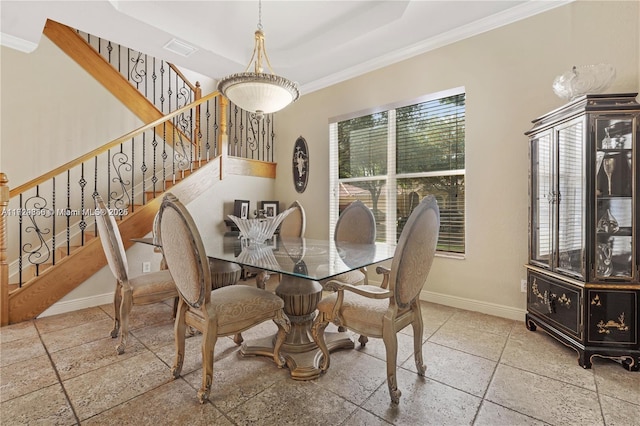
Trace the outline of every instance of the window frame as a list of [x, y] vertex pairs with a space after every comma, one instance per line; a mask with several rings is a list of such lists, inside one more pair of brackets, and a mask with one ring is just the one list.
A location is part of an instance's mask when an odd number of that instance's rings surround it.
[[[433, 93], [409, 100], [398, 102], [330, 118], [329, 123], [329, 183], [330, 187], [329, 230], [329, 238], [332, 239], [334, 234], [339, 212], [340, 184], [357, 181], [361, 182], [367, 180], [386, 180], [385, 235], [384, 241], [395, 244], [397, 239], [396, 231], [397, 219], [396, 208], [390, 208], [397, 205], [397, 181], [401, 179], [427, 177], [452, 176], [462, 176], [464, 180], [466, 193], [466, 166], [462, 169], [407, 173], [397, 173], [396, 164], [396, 109], [404, 107], [463, 94], [466, 96], [465, 86], [445, 90]], [[387, 128], [387, 174], [383, 175], [348, 178], [339, 178], [338, 137], [338, 126], [340, 122], [352, 119], [383, 112], [389, 113]], [[467, 248], [466, 225], [467, 210], [465, 200], [464, 211], [464, 227], [463, 236], [464, 248], [463, 252], [437, 251], [436, 256], [465, 259]], [[466, 103], [465, 105], [465, 131], [466, 129]], [[466, 145], [465, 147], [465, 163], [466, 161]]]

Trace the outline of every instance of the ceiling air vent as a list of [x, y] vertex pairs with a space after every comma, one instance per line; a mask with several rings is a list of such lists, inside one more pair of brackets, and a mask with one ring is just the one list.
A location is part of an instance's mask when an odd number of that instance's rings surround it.
[[168, 50], [179, 55], [186, 57], [190, 56], [193, 53], [199, 49], [190, 45], [182, 41], [176, 39], [172, 39], [165, 45], [163, 47]]

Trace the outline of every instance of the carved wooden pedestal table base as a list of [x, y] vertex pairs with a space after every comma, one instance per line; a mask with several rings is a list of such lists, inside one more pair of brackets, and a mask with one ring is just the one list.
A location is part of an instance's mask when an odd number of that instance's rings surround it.
[[[316, 281], [287, 275], [283, 275], [282, 280], [274, 292], [285, 301], [284, 310], [291, 322], [291, 329], [281, 349], [281, 354], [284, 358], [292, 378], [296, 380], [311, 380], [319, 377], [321, 371], [319, 367], [322, 355], [311, 335], [311, 327], [316, 314], [316, 307], [321, 298], [322, 286]], [[264, 356], [273, 357], [273, 347], [275, 335], [252, 342], [243, 344], [240, 351], [243, 356]], [[325, 338], [329, 351], [354, 348], [354, 342], [344, 333], [326, 333]]]

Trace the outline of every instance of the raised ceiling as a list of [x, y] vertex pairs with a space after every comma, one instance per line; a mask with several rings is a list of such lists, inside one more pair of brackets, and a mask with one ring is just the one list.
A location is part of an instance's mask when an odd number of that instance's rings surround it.
[[[299, 83], [302, 94], [310, 92], [433, 49], [536, 14], [567, 3], [572, 0], [542, 1], [538, 0], [460, 1], [394, 0], [382, 1], [301, 0], [297, 1], [263, 0], [262, 5], [262, 23], [266, 36], [266, 49], [275, 72]], [[258, 23], [258, 1], [9, 1], [3, 0], [0, 4], [2, 45], [28, 52], [34, 50], [39, 42], [47, 18], [156, 57], [164, 59], [217, 80], [227, 74], [244, 71], [253, 50], [253, 35]], [[172, 38], [198, 49], [186, 58], [163, 48]]]

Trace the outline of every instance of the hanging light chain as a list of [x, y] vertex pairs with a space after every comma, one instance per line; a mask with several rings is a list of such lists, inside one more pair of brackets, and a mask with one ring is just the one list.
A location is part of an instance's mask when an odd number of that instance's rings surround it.
[[259, 13], [258, 26], [257, 26], [259, 30], [261, 30], [263, 29], [262, 22], [262, 2], [263, 1], [259, 0]]

